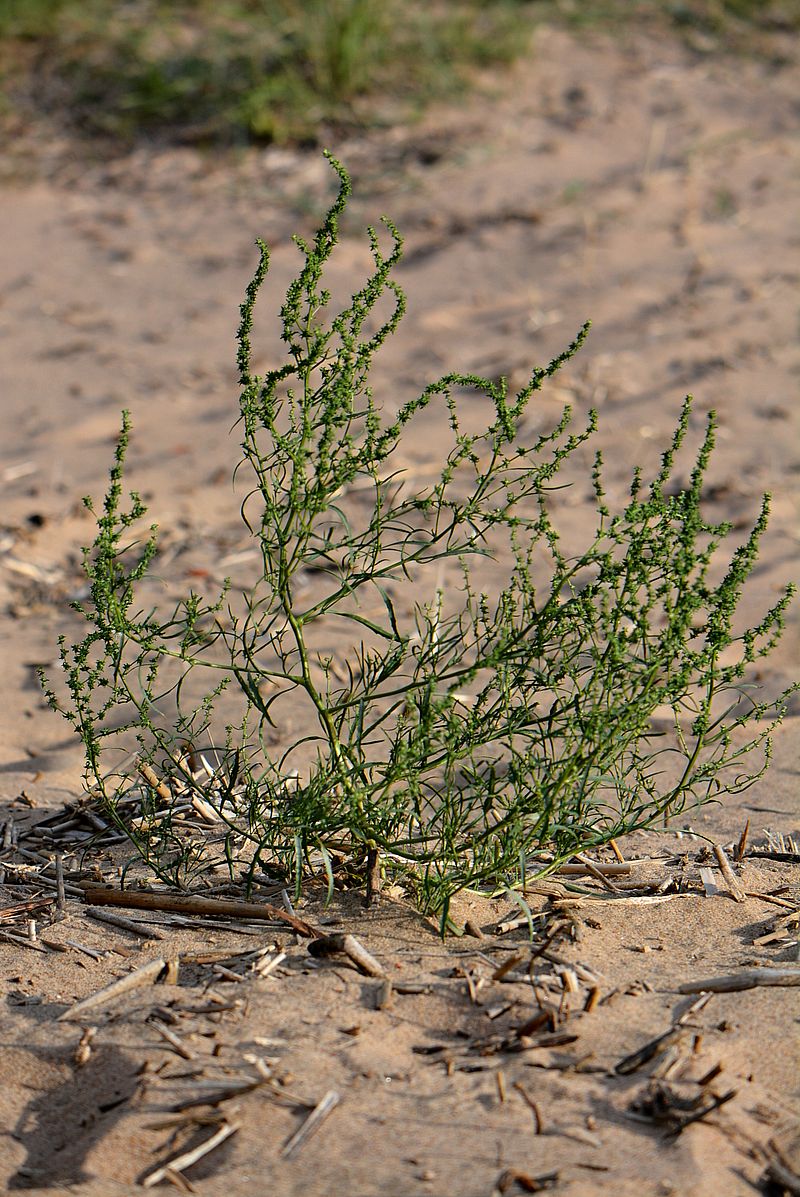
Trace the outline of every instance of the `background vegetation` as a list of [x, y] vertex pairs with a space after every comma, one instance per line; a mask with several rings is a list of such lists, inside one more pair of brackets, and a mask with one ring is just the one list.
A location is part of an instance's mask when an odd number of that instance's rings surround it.
[[0, 108], [7, 122], [24, 127], [45, 118], [76, 133], [115, 141], [124, 147], [143, 137], [210, 145], [240, 145], [254, 142], [318, 144], [335, 133], [413, 118], [428, 101], [461, 91], [482, 67], [507, 63], [528, 50], [539, 23], [557, 21], [581, 29], [613, 29], [616, 33], [654, 23], [677, 28], [699, 52], [723, 47], [776, 53], [769, 34], [800, 29], [800, 0], [505, 0], [380, 0], [157, 0], [0, 0]]

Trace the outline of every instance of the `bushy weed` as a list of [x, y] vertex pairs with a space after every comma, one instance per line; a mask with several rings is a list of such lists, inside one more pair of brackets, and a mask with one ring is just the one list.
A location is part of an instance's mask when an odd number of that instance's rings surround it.
[[[779, 639], [792, 587], [752, 627], [738, 626], [737, 608], [767, 525], [767, 497], [748, 536], [725, 553], [732, 530], [703, 513], [702, 490], [716, 432], [710, 415], [689, 472], [674, 468], [691, 428], [689, 399], [653, 478], [634, 470], [626, 503], [612, 506], [604, 490], [601, 454], [590, 469], [594, 509], [582, 547], [567, 547], [553, 514], [553, 496], [583, 457], [597, 418], [574, 430], [569, 408], [554, 427], [532, 434], [525, 416], [549, 380], [579, 351], [588, 328], [513, 395], [501, 381], [451, 372], [395, 407], [378, 403], [368, 383], [373, 359], [398, 326], [406, 300], [393, 275], [402, 241], [392, 222], [368, 232], [373, 271], [341, 309], [334, 306], [323, 279], [351, 188], [345, 169], [332, 159], [340, 189], [312, 243], [297, 239], [303, 262], [280, 311], [284, 359], [258, 376], [251, 362], [252, 313], [270, 264], [265, 244], [242, 307], [238, 342], [240, 479], [248, 478], [240, 512], [258, 554], [258, 580], [243, 591], [227, 586], [212, 601], [192, 592], [165, 613], [139, 597], [158, 560], [158, 530], [140, 533], [145, 507], [136, 494], [124, 501], [123, 470], [130, 428], [126, 415], [102, 508], [87, 501], [98, 527], [84, 560], [90, 596], [75, 608], [87, 623], [84, 637], [60, 643], [64, 685], [48, 684], [49, 700], [73, 725], [86, 747], [86, 786], [160, 878], [181, 886], [220, 866], [248, 886], [266, 875], [300, 887], [305, 879], [375, 888], [383, 872], [446, 922], [450, 900], [459, 890], [515, 888], [573, 855], [746, 787], [767, 767], [770, 733], [783, 708], [751, 691], [750, 670]], [[441, 466], [428, 484], [404, 475], [404, 449], [433, 410], [442, 416]], [[463, 399], [480, 395], [486, 417], [478, 428], [462, 418]]]

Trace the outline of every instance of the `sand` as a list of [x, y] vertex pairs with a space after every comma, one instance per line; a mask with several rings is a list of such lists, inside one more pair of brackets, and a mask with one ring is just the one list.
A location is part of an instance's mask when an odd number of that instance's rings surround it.
[[[496, 926], [515, 913], [508, 900], [462, 899], [456, 914], [479, 925], [487, 938], [438, 940], [435, 927], [397, 898], [365, 912], [354, 894], [339, 898], [326, 913], [312, 894], [297, 912], [353, 931], [382, 963], [400, 991], [378, 1009], [381, 981], [359, 975], [344, 958], [318, 963], [291, 932], [169, 928], [157, 943], [91, 921], [73, 896], [65, 919], [39, 934], [96, 950], [37, 951], [0, 941], [3, 988], [0, 1187], [99, 1196], [139, 1192], [141, 1179], [170, 1154], [169, 1112], [199, 1078], [258, 1077], [258, 1056], [274, 1080], [219, 1107], [238, 1131], [186, 1174], [199, 1194], [483, 1194], [533, 1191], [533, 1177], [566, 1194], [744, 1194], [759, 1190], [769, 1140], [797, 1124], [799, 990], [761, 987], [712, 996], [681, 1041], [684, 1096], [703, 1092], [695, 1082], [720, 1064], [708, 1091], [736, 1094], [722, 1108], [667, 1139], [664, 1125], [629, 1117], [653, 1065], [619, 1076], [614, 1064], [672, 1025], [692, 1000], [677, 993], [681, 983], [761, 965], [790, 969], [797, 960], [796, 933], [762, 946], [752, 943], [798, 904], [799, 867], [752, 856], [737, 868], [748, 893], [774, 892], [789, 907], [755, 897], [705, 896], [696, 831], [730, 846], [750, 818], [750, 844], [800, 831], [796, 700], [776, 736], [772, 770], [744, 795], [682, 818], [672, 832], [638, 836], [622, 845], [637, 879], [666, 880], [682, 872], [691, 893], [657, 903], [532, 898], [561, 958], [596, 977], [599, 1005], [581, 1014], [592, 985], [578, 977], [558, 1027], [574, 1041], [504, 1050], [538, 1007], [528, 979], [491, 980], [512, 945], [530, 957], [525, 927], [498, 936]], [[799, 156], [796, 65], [692, 56], [668, 40], [574, 42], [561, 32], [542, 31], [533, 55], [460, 107], [433, 111], [416, 128], [385, 131], [332, 147], [353, 173], [356, 195], [333, 267], [334, 286], [346, 288], [367, 263], [362, 227], [388, 211], [406, 236], [407, 319], [376, 365], [375, 392], [389, 408], [450, 368], [522, 379], [593, 319], [588, 347], [542, 396], [537, 419], [552, 421], [569, 401], [579, 417], [597, 406], [612, 501], [623, 499], [633, 464], [657, 465], [688, 389], [696, 396], [695, 432], [708, 408], [719, 412], [719, 447], [709, 476], [709, 510], [745, 533], [765, 489], [773, 493], [773, 520], [743, 610], [752, 620], [797, 572], [800, 450], [797, 323]], [[188, 150], [142, 149], [124, 159], [77, 160], [65, 143], [36, 139], [3, 155], [0, 222], [6, 231], [0, 274], [0, 366], [4, 380], [0, 448], [0, 656], [3, 680], [0, 816], [24, 829], [80, 795], [81, 746], [39, 697], [33, 666], [53, 661], [57, 635], [77, 627], [66, 603], [80, 591], [80, 548], [92, 534], [81, 496], [102, 494], [122, 406], [131, 409], [134, 430], [128, 474], [166, 534], [172, 584], [218, 578], [220, 559], [247, 547], [228, 479], [237, 458], [234, 338], [240, 300], [255, 263], [255, 236], [273, 245], [273, 264], [258, 323], [264, 361], [277, 345], [270, 318], [298, 261], [290, 233], [311, 231], [331, 192], [330, 172], [319, 154], [272, 149], [223, 163]], [[209, 963], [183, 964], [177, 985], [151, 984], [99, 1008], [81, 1024], [57, 1020], [70, 1004], [154, 956], [229, 951], [228, 968], [247, 972], [235, 954], [274, 944], [287, 955], [268, 976], [229, 980]], [[798, 675], [800, 644], [796, 611], [783, 642], [760, 672], [771, 694]], [[310, 1109], [334, 1090], [340, 1101], [313, 1135], [286, 1158], [281, 1151]], [[588, 511], [588, 487], [564, 498], [562, 518], [578, 528]], [[420, 469], [437, 451], [433, 423], [409, 453]], [[216, 1128], [179, 1127], [175, 1151]], [[153, 1011], [189, 1052], [184, 1059], [154, 1026]], [[85, 1024], [98, 1028], [86, 1050], [75, 1058]], [[10, 882], [0, 905], [16, 901]]]

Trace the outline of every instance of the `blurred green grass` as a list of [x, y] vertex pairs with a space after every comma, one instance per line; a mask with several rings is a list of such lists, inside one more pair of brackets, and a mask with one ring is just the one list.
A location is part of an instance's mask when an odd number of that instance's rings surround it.
[[754, 33], [800, 29], [800, 0], [639, 0], [228, 0], [0, 0], [0, 89], [4, 117], [30, 124], [44, 116], [70, 131], [129, 145], [143, 136], [193, 144], [316, 143], [336, 133], [413, 119], [430, 101], [462, 93], [479, 69], [507, 63], [528, 52], [537, 24], [546, 20], [577, 28], [620, 30], [655, 22], [706, 40], [712, 48], [755, 50]]

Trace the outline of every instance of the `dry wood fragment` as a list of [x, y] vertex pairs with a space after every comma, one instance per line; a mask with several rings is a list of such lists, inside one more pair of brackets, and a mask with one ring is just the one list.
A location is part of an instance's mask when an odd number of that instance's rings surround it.
[[579, 992], [580, 988], [576, 974], [574, 969], [570, 968], [561, 968], [558, 975], [561, 979], [565, 993], [570, 993], [575, 994]]
[[402, 982], [396, 981], [392, 983], [394, 991], [402, 995], [412, 995], [425, 994], [430, 992], [430, 984], [423, 982]]
[[748, 817], [745, 824], [737, 845], [735, 853], [735, 859], [740, 862], [744, 857], [750, 826], [750, 818]]
[[246, 979], [244, 975], [228, 968], [220, 964], [214, 964], [213, 971], [220, 981], [227, 981], [239, 983], [244, 983]]
[[319, 1127], [323, 1121], [330, 1114], [341, 1099], [339, 1093], [331, 1089], [314, 1108], [303, 1123], [285, 1144], [281, 1152], [282, 1158], [287, 1158], [297, 1150]]
[[[21, 883], [28, 883], [53, 889], [57, 889], [57, 881], [45, 876], [36, 867], [3, 861], [3, 869], [13, 877], [19, 878]], [[66, 882], [64, 886], [66, 893], [74, 896], [83, 897], [83, 890]], [[39, 862], [43, 859], [43, 863], [50, 863], [45, 858], [40, 858], [38, 854], [30, 853], [18, 848], [18, 854]], [[6, 884], [11, 879], [7, 877]]]
[[101, 910], [87, 909], [83, 913], [90, 918], [131, 933], [141, 938], [161, 940], [165, 938], [163, 933], [149, 925]]
[[537, 1103], [527, 1092], [524, 1087], [520, 1082], [517, 1081], [512, 1084], [514, 1089], [519, 1092], [525, 1103], [532, 1112], [534, 1120], [534, 1132], [537, 1136], [545, 1132], [543, 1129], [544, 1125], [540, 1110]]
[[[564, 884], [546, 878], [538, 880], [526, 885], [523, 891], [523, 896], [534, 895], [549, 897], [572, 897]], [[527, 923], [527, 919], [523, 919], [515, 925], [520, 925]], [[505, 927], [506, 922], [502, 923]]]
[[671, 1080], [678, 1079], [686, 1070], [691, 1061], [682, 1052], [678, 1045], [672, 1045], [663, 1052], [651, 1070], [650, 1074], [653, 1079]]
[[382, 979], [386, 977], [385, 970], [380, 964], [355, 937], [349, 934], [335, 933], [324, 936], [320, 934], [309, 946], [309, 953], [316, 957], [326, 957], [342, 953], [347, 956], [363, 974]]
[[714, 843], [713, 851], [723, 877], [727, 885], [731, 896], [735, 901], [740, 902], [745, 901], [745, 893], [739, 881], [735, 875], [726, 854], [720, 845]]
[[138, 987], [155, 982], [166, 966], [166, 961], [162, 958], [155, 958], [84, 999], [78, 1002], [58, 1017], [58, 1021], [68, 1020], [80, 1015], [86, 1010], [113, 999], [120, 995]]
[[182, 1112], [204, 1106], [214, 1106], [219, 1105], [233, 1098], [240, 1097], [261, 1087], [266, 1083], [265, 1078], [247, 1078], [214, 1087], [215, 1082], [205, 1082], [200, 1087], [200, 1092], [192, 1096], [180, 1100], [170, 1107], [173, 1112]]
[[515, 1185], [527, 1193], [536, 1193], [548, 1190], [558, 1183], [560, 1174], [557, 1170], [537, 1176], [533, 1176], [517, 1169], [507, 1168], [500, 1175], [496, 1183], [496, 1191], [503, 1195], [509, 1192]]
[[80, 1068], [85, 1066], [88, 1062], [91, 1056], [92, 1050], [92, 1040], [96, 1033], [98, 1028], [94, 1026], [89, 1026], [84, 1029], [79, 1042], [75, 1050], [73, 1057], [76, 1067]]
[[697, 1014], [702, 1011], [705, 1007], [713, 998], [713, 994], [709, 992], [705, 992], [687, 1005], [676, 1019], [676, 1023], [681, 1024], [686, 1024]]
[[66, 944], [40, 936], [40, 942], [46, 945], [47, 948], [53, 951], [64, 953], [70, 951]]
[[106, 953], [102, 950], [98, 950], [71, 939], [67, 939], [63, 941], [65, 945], [90, 957], [97, 960], [102, 959]]
[[147, 783], [158, 795], [165, 802], [170, 803], [174, 800], [174, 796], [166, 784], [160, 779], [152, 768], [145, 762], [140, 762], [137, 766], [138, 771], [142, 777]]
[[[598, 866], [582, 853], [575, 853], [575, 860], [579, 861], [586, 869], [588, 873], [600, 882], [606, 889], [615, 894], [619, 894], [620, 890]], [[616, 868], [612, 864], [606, 867], [610, 870]]]
[[180, 960], [177, 958], [171, 958], [166, 960], [166, 967], [163, 979], [165, 985], [177, 986], [178, 982], [180, 967]]
[[32, 941], [31, 939], [20, 936], [7, 931], [0, 931], [0, 939], [18, 946], [23, 946], [35, 951], [46, 952], [48, 947], [43, 947], [41, 943]]
[[716, 882], [716, 877], [714, 871], [710, 868], [705, 867], [699, 869], [700, 878], [703, 885], [706, 897], [710, 897], [718, 895], [721, 891]]
[[626, 863], [624, 856], [614, 839], [610, 839], [609, 844], [616, 858], [619, 863]]
[[144, 1177], [141, 1182], [143, 1187], [152, 1187], [168, 1177], [171, 1172], [178, 1173], [197, 1162], [219, 1146], [231, 1136], [237, 1132], [239, 1128], [238, 1124], [230, 1124], [226, 1123], [213, 1135], [197, 1147], [173, 1157], [167, 1164], [158, 1167]]
[[150, 1024], [165, 1041], [170, 1044], [179, 1056], [187, 1060], [192, 1060], [196, 1058], [196, 1054], [187, 1047], [180, 1038], [158, 1019], [153, 1018], [149, 1020]]
[[574, 859], [579, 863], [567, 863], [560, 866], [555, 872], [555, 876], [583, 876], [587, 874], [597, 877], [605, 877], [626, 876], [631, 873], [631, 864], [627, 862], [608, 863], [594, 862], [578, 853]]
[[388, 979], [384, 979], [376, 988], [375, 1001], [375, 1009], [380, 1010], [389, 1008], [392, 1004], [393, 992], [392, 982]]
[[41, 911], [52, 905], [55, 900], [51, 897], [42, 897], [16, 903], [10, 906], [0, 908], [0, 920], [4, 920], [14, 921], [22, 914], [29, 914]]
[[747, 853], [748, 857], [755, 858], [768, 859], [784, 863], [800, 863], [800, 853], [757, 849], [752, 849]]
[[721, 1062], [718, 1062], [695, 1082], [701, 1088], [709, 1084], [721, 1074], [723, 1070], [723, 1066]]
[[491, 981], [499, 981], [503, 979], [526, 958], [527, 953], [524, 951], [518, 951], [512, 955], [491, 974]]
[[482, 929], [471, 919], [469, 918], [465, 921], [464, 928], [464, 933], [477, 939], [484, 939], [485, 937]]
[[195, 794], [191, 799], [191, 804], [196, 813], [207, 823], [216, 824], [220, 823], [220, 817], [215, 809], [201, 797]]
[[87, 903], [93, 905], [114, 905], [137, 909], [170, 911], [185, 914], [216, 915], [221, 917], [260, 920], [278, 921], [286, 923], [301, 935], [312, 938], [321, 938], [323, 933], [296, 916], [268, 903], [258, 903], [203, 897], [192, 895], [177, 895], [136, 890], [120, 890], [85, 882], [81, 887], [81, 893]]
[[687, 1029], [681, 1025], [676, 1025], [671, 1027], [665, 1032], [647, 1042], [636, 1051], [624, 1057], [615, 1064], [613, 1070], [618, 1075], [627, 1075], [637, 1070], [650, 1060], [676, 1043], [687, 1034]]
[[267, 977], [273, 973], [277, 968], [287, 957], [287, 952], [279, 951], [268, 959], [262, 959], [254, 965], [254, 972], [261, 978]]
[[746, 897], [759, 899], [768, 903], [776, 905], [791, 910], [796, 907], [796, 901], [791, 901], [777, 896], [773, 894], [750, 891], [745, 891]]
[[66, 900], [64, 876], [63, 865], [63, 854], [57, 853], [55, 857], [56, 882], [57, 894], [57, 908], [62, 917], [66, 909]]
[[366, 882], [365, 905], [369, 907], [380, 898], [382, 885], [380, 855], [379, 850], [375, 847], [370, 847], [367, 853], [367, 873]]
[[800, 968], [791, 969], [759, 968], [746, 970], [738, 973], [682, 983], [678, 988], [678, 992], [685, 994], [708, 992], [730, 992], [759, 987], [788, 986], [800, 986]]
[[555, 1128], [549, 1133], [560, 1135], [595, 1148], [600, 1148], [604, 1145], [602, 1139], [591, 1131], [579, 1125], [562, 1126]]
[[737, 1090], [731, 1090], [721, 1095], [710, 1094], [711, 1100], [705, 1105], [679, 1121], [679, 1123], [668, 1131], [666, 1137], [670, 1138], [676, 1137], [684, 1131], [688, 1126], [705, 1118], [710, 1114], [734, 1098], [737, 1094]]
[[766, 946], [771, 944], [788, 942], [792, 940], [791, 933], [787, 927], [780, 927], [752, 940], [753, 946]]

